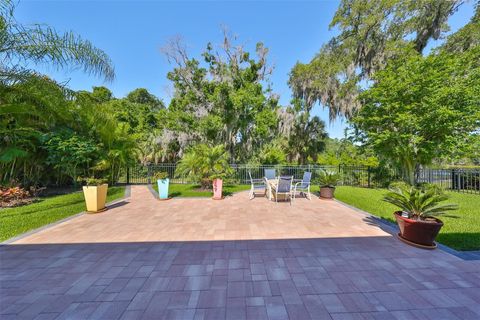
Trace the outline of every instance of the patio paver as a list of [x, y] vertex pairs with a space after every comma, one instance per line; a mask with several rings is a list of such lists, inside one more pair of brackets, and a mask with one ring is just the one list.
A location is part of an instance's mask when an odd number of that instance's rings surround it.
[[17, 241], [14, 243], [76, 243], [109, 242], [166, 241], [242, 240], [263, 239], [280, 239], [346, 237], [390, 236], [375, 225], [365, 220], [364, 216], [334, 201], [327, 201], [314, 198], [310, 201], [300, 198], [291, 206], [287, 203], [278, 203], [270, 202], [263, 198], [249, 200], [247, 191], [240, 193], [221, 201], [213, 201], [208, 198], [175, 199], [168, 201], [158, 201], [153, 197], [145, 186], [132, 186], [130, 199], [103, 213], [84, 215], [57, 225]]
[[[480, 261], [465, 261], [440, 250], [426, 251], [410, 247], [398, 241], [360, 214], [335, 202], [299, 200], [295, 205], [267, 203], [264, 199], [246, 200], [247, 194], [239, 194], [224, 201], [177, 199], [161, 203], [153, 199], [145, 187], [134, 187], [129, 203], [98, 215], [84, 215], [22, 239], [13, 244], [0, 247], [0, 319], [309, 319], [480, 319]], [[213, 232], [206, 227], [213, 225]], [[249, 218], [254, 225], [247, 224]]]

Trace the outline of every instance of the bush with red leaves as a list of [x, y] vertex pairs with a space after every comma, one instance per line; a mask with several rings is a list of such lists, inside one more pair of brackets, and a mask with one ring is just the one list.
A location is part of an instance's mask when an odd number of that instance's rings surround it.
[[30, 203], [34, 201], [31, 191], [28, 191], [20, 187], [0, 187], [0, 207], [12, 207], [26, 204]]

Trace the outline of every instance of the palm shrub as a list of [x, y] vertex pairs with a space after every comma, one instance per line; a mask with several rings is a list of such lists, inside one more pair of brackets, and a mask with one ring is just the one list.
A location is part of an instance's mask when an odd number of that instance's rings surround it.
[[176, 175], [179, 177], [187, 177], [200, 184], [202, 189], [210, 189], [214, 179], [224, 179], [233, 172], [233, 171], [229, 164], [229, 155], [221, 144], [213, 147], [205, 144], [198, 144], [190, 149], [179, 162], [176, 169]]
[[420, 220], [426, 220], [427, 218], [437, 216], [445, 213], [449, 211], [458, 209], [458, 205], [441, 203], [442, 202], [448, 199], [448, 196], [442, 189], [435, 185], [428, 184], [417, 187], [411, 186], [405, 183], [395, 183], [389, 189], [390, 191], [386, 194], [383, 200], [398, 207], [403, 211], [407, 213], [409, 218]]
[[154, 180], [163, 180], [168, 178], [169, 177], [168, 172], [162, 171], [158, 171], [160, 172], [156, 172], [153, 176]]
[[318, 171], [318, 178], [316, 179], [320, 186], [320, 187], [324, 187], [335, 188], [341, 180], [341, 175], [338, 173], [334, 171], [328, 171], [322, 169]]

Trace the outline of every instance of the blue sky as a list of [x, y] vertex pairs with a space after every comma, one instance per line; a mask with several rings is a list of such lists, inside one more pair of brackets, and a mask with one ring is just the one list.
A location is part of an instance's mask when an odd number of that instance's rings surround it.
[[[325, 42], [334, 34], [328, 30], [328, 25], [338, 5], [338, 1], [150, 1], [60, 1], [20, 0], [16, 13], [17, 19], [23, 23], [45, 23], [61, 31], [71, 30], [92, 42], [110, 56], [115, 66], [116, 78], [113, 83], [104, 83], [102, 79], [95, 78], [74, 70], [62, 71], [45, 68], [39, 69], [60, 82], [68, 81], [68, 85], [73, 89], [85, 89], [90, 90], [92, 86], [104, 85], [110, 88], [116, 97], [122, 97], [135, 88], [144, 87], [167, 102], [170, 100], [171, 86], [165, 75], [172, 68], [160, 52], [160, 49], [171, 36], [181, 35], [188, 47], [191, 56], [199, 57], [208, 42], [216, 44], [222, 40], [222, 24], [239, 37], [239, 41], [252, 51], [258, 41], [262, 41], [270, 50], [270, 62], [274, 64], [275, 68], [272, 78], [274, 92], [280, 94], [282, 104], [287, 105], [291, 98], [291, 92], [287, 84], [289, 71], [297, 61], [308, 62]], [[449, 21], [453, 31], [467, 23], [473, 13], [473, 2], [463, 6]], [[341, 119], [332, 124], [328, 124], [328, 112], [317, 106], [313, 113], [325, 119], [330, 137], [342, 137], [345, 125]]]

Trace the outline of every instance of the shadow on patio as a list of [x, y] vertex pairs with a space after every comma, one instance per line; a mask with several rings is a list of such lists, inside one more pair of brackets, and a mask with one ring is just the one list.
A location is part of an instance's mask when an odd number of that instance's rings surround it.
[[480, 265], [478, 261], [463, 261], [442, 251], [425, 251], [406, 246], [389, 236], [372, 237], [345, 237], [339, 238], [174, 242], [145, 242], [54, 244], [21, 244], [0, 246], [1, 311], [2, 319], [42, 318], [121, 319], [289, 319], [343, 319], [347, 318], [416, 319], [478, 319], [480, 315]]

